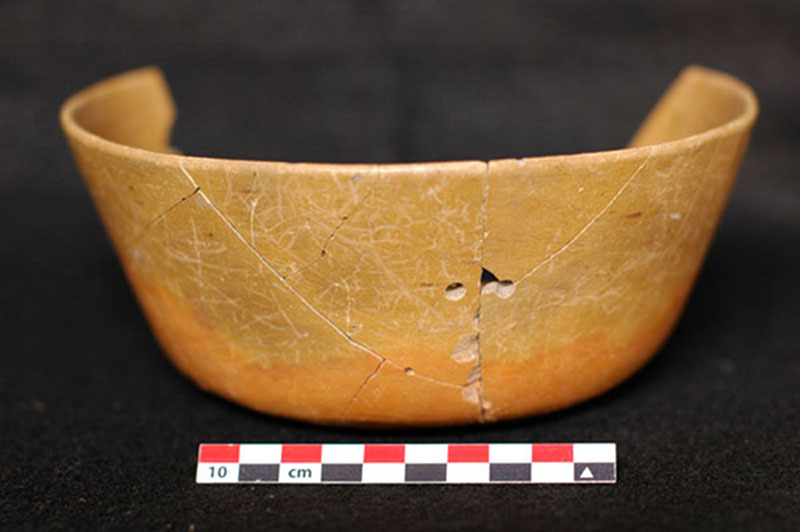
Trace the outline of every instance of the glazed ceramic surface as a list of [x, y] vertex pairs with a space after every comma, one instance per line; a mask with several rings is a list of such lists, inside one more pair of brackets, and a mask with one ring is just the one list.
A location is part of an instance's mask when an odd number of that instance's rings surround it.
[[757, 113], [756, 98], [746, 86], [728, 75], [693, 66], [680, 75], [650, 114], [628, 148], [615, 151], [518, 159], [408, 164], [313, 164], [216, 159], [175, 155], [168, 146], [175, 108], [159, 70], [141, 69], [106, 80], [73, 96], [62, 108], [62, 124], [82, 174], [130, 282], [158, 340], [174, 364], [201, 387], [259, 411], [316, 422], [370, 425], [428, 425], [491, 421], [553, 411], [600, 394], [631, 375], [656, 352], [681, 314], [726, 201]]

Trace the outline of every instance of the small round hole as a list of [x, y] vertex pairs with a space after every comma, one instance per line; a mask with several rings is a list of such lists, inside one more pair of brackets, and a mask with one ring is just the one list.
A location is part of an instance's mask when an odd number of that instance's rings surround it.
[[467, 291], [466, 287], [461, 283], [455, 282], [457, 283], [450, 283], [445, 290], [445, 297], [450, 300], [457, 301], [464, 297]]
[[516, 288], [514, 282], [509, 280], [503, 280], [505, 281], [500, 281], [497, 285], [495, 292], [498, 297], [505, 299], [509, 298], [514, 293]]

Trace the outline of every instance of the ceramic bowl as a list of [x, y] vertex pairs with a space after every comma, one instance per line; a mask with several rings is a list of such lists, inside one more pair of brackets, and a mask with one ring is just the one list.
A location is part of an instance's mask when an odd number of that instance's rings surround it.
[[750, 88], [728, 75], [696, 66], [685, 69], [657, 104], [627, 148], [612, 151], [514, 159], [395, 164], [316, 164], [216, 159], [175, 154], [168, 145], [175, 107], [159, 69], [140, 69], [102, 81], [70, 98], [62, 107], [61, 122], [78, 165], [127, 276], [156, 337], [174, 365], [204, 389], [262, 412], [320, 423], [371, 425], [435, 425], [492, 421], [554, 411], [600, 394], [629, 377], [656, 352], [680, 316], [725, 205], [758, 110]]

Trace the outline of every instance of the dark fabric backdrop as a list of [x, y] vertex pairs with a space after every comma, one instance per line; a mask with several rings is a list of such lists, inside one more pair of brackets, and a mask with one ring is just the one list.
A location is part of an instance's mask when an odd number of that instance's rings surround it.
[[[669, 2], [360, 0], [260, 2], [30, 0], [0, 3], [0, 479], [0, 529], [204, 530], [253, 528], [530, 529], [796, 530], [800, 528], [800, 290], [800, 185], [798, 181], [800, 126], [800, 8], [799, 2], [675, 0]], [[311, 161], [402, 161], [537, 155], [621, 147], [678, 70], [691, 62], [726, 70], [751, 83], [762, 100], [762, 113], [730, 203], [687, 311], [667, 345], [642, 372], [604, 397], [554, 415], [493, 425], [420, 431], [373, 432], [312, 426], [255, 414], [201, 392], [169, 365], [154, 341], [132, 297], [58, 129], [57, 110], [65, 96], [105, 76], [145, 64], [163, 66], [180, 108], [173, 144], [191, 154]], [[222, 441], [617, 441], [619, 452], [619, 484], [611, 486], [195, 486], [194, 472], [197, 443]]]

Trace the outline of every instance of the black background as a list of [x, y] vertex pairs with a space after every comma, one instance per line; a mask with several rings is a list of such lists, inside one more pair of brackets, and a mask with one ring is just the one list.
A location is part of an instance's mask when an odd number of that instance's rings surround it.
[[[172, 529], [268, 528], [695, 529], [797, 530], [800, 526], [800, 286], [800, 185], [797, 178], [800, 120], [800, 5], [796, 2], [686, 1], [654, 2], [370, 1], [210, 2], [129, 0], [112, 2], [0, 2], [0, 456], [0, 527], [11, 529]], [[763, 109], [731, 201], [686, 312], [668, 344], [642, 372], [604, 397], [551, 416], [492, 425], [438, 430], [378, 432], [312, 426], [255, 414], [199, 391], [168, 364], [152, 338], [121, 273], [57, 125], [58, 105], [67, 95], [107, 75], [150, 63], [164, 67], [180, 109], [173, 143], [189, 154], [313, 161], [401, 161], [520, 156], [622, 147], [649, 107], [682, 67], [693, 62], [728, 71], [753, 84]], [[195, 486], [194, 469], [198, 442], [453, 441], [607, 441], [619, 444], [619, 484], [605, 486]]]

